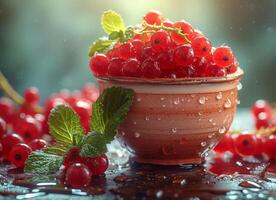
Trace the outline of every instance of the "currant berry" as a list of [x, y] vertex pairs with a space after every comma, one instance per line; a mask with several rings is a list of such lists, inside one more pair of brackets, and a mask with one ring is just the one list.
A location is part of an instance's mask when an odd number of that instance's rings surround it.
[[30, 154], [31, 154], [32, 150], [28, 145], [24, 144], [20, 143], [22, 144], [16, 144], [11, 150], [9, 154], [9, 161], [15, 165], [15, 166], [19, 167], [23, 167], [25, 166], [25, 162]]
[[194, 55], [193, 49], [192, 49], [190, 45], [180, 45], [182, 46], [178, 46], [174, 51], [174, 61], [176, 65], [185, 66], [191, 65], [193, 63]]
[[89, 157], [85, 158], [85, 163], [89, 169], [92, 173], [94, 175], [100, 175], [105, 174], [103, 173], [107, 170], [108, 166], [108, 157], [107, 159], [106, 155], [100, 155], [102, 156], [94, 157]]
[[9, 135], [4, 135], [1, 142], [2, 146], [2, 154], [4, 159], [7, 160], [9, 159], [9, 154], [13, 146], [17, 145], [15, 144], [23, 143], [23, 138], [17, 134], [7, 134]]
[[89, 185], [89, 184], [91, 180], [91, 174], [88, 167], [86, 165], [79, 163], [73, 163], [66, 171], [66, 175], [65, 180], [68, 185], [74, 188], [80, 188]]
[[125, 62], [124, 63], [122, 67], [122, 73], [124, 76], [133, 77], [140, 77], [142, 74], [142, 69], [140, 65], [140, 62], [136, 59], [130, 59]]
[[158, 53], [163, 51], [167, 49], [169, 45], [170, 41], [170, 37], [169, 35], [166, 31], [160, 30], [152, 34], [151, 39], [151, 45], [153, 50]]
[[97, 76], [98, 75], [106, 75], [108, 70], [109, 60], [107, 56], [103, 54], [96, 54], [90, 59], [90, 63], [89, 63], [91, 71], [93, 72], [93, 74]]
[[218, 66], [214, 64], [212, 65], [210, 65], [207, 67], [206, 74], [208, 77], [222, 77], [226, 76], [226, 71], [225, 69]]
[[133, 40], [132, 42], [133, 50], [134, 55], [135, 53], [135, 58], [140, 59], [142, 57], [143, 51], [144, 46], [142, 41], [140, 40]]
[[39, 94], [39, 90], [35, 87], [31, 87], [27, 89], [26, 89], [24, 93], [24, 99], [27, 104], [37, 104], [39, 101], [40, 96]]
[[197, 57], [204, 57], [208, 55], [209, 53], [210, 55], [211, 49], [212, 47], [210, 42], [209, 41], [206, 37], [199, 37], [195, 38], [192, 42], [192, 47], [194, 51], [194, 55]]
[[33, 151], [40, 150], [48, 145], [48, 144], [45, 140], [41, 139], [36, 139], [32, 141], [29, 143], [29, 145]]
[[233, 138], [230, 136], [232, 135], [226, 134], [218, 144], [214, 147], [214, 151], [217, 153], [223, 153], [227, 151], [230, 151], [232, 153], [236, 152], [234, 151], [234, 147]]
[[193, 40], [199, 37], [204, 37], [203, 33], [197, 29], [193, 29], [195, 30], [190, 34], [189, 39], [190, 37], [191, 42], [195, 41]]
[[1, 97], [0, 100], [0, 117], [1, 117], [7, 122], [9, 122], [10, 119], [13, 114], [14, 106], [12, 102], [9, 98], [3, 97]]
[[239, 68], [239, 64], [237, 60], [235, 59], [234, 58], [234, 63], [230, 66], [226, 68], [226, 70], [227, 74], [231, 74], [235, 73], [238, 69]]
[[155, 52], [153, 51], [152, 47], [146, 46], [143, 50], [143, 54], [142, 58], [144, 59], [151, 58], [155, 56]]
[[121, 76], [122, 74], [122, 66], [124, 61], [122, 59], [118, 58], [113, 58], [113, 60], [112, 58], [108, 67], [108, 75], [113, 76]]
[[167, 21], [166, 19], [163, 23], [163, 26], [167, 27], [171, 27], [169, 28], [173, 27], [174, 23], [173, 25], [173, 22], [167, 19]]
[[272, 121], [272, 119], [266, 114], [268, 113], [262, 112], [260, 113], [259, 113], [257, 118], [256, 119], [255, 123], [256, 129], [266, 128], [270, 126]]
[[90, 102], [85, 100], [77, 100], [73, 106], [72, 106], [75, 111], [79, 116], [81, 121], [82, 126], [84, 129], [86, 133], [90, 131], [90, 121], [92, 110], [92, 106]]
[[135, 56], [134, 53], [132, 44], [128, 42], [121, 44], [118, 48], [118, 52], [119, 58], [123, 59], [124, 60], [128, 60], [126, 59], [133, 58]]
[[230, 48], [231, 47], [226, 46], [223, 46], [216, 48], [214, 52], [213, 53], [213, 58], [216, 65], [220, 67], [226, 67], [231, 66], [234, 62], [234, 56]]
[[201, 58], [195, 58], [193, 65], [195, 69], [195, 73], [197, 77], [202, 77], [206, 76], [206, 72], [208, 67], [208, 63], [206, 59], [203, 57]]
[[263, 112], [266, 113], [268, 118], [272, 119], [273, 109], [269, 102], [268, 102], [264, 100], [258, 100], [252, 105], [251, 110], [251, 114], [252, 112], [253, 117], [258, 118], [259, 113]]
[[163, 52], [158, 55], [157, 60], [157, 61], [159, 64], [160, 69], [162, 73], [176, 70], [177, 66], [174, 64], [173, 63], [173, 54], [172, 54], [168, 51], [164, 52]]
[[150, 78], [159, 78], [161, 74], [161, 71], [159, 67], [158, 62], [151, 58], [147, 58], [149, 59], [144, 60], [141, 66], [142, 70], [143, 77]]
[[[177, 21], [179, 22], [175, 22], [173, 26], [175, 28], [180, 29], [182, 34], [186, 34], [187, 38], [189, 38], [189, 35], [193, 33], [193, 29], [191, 25], [185, 21]], [[174, 32], [172, 32], [171, 35], [173, 41], [178, 44], [183, 44], [187, 43], [187, 42], [184, 37]]]
[[6, 133], [7, 129], [7, 125], [5, 121], [0, 117], [0, 140]]
[[163, 20], [163, 18], [160, 12], [153, 10], [152, 10], [147, 13], [146, 14], [143, 18], [145, 22], [146, 21], [148, 24], [155, 25], [161, 25], [161, 24]]
[[256, 155], [259, 151], [258, 146], [259, 148], [256, 137], [252, 134], [248, 133], [241, 133], [243, 134], [239, 134], [235, 139], [234, 137], [234, 146], [236, 151], [238, 155], [243, 156], [252, 156]]
[[270, 137], [266, 139], [264, 143], [264, 153], [270, 157], [272, 159], [276, 159], [276, 137], [274, 135], [270, 135], [272, 136], [268, 136]]
[[74, 163], [82, 163], [84, 162], [84, 158], [80, 156], [80, 148], [78, 147], [72, 147], [67, 153], [64, 159], [64, 163], [62, 164], [66, 167], [68, 167]]

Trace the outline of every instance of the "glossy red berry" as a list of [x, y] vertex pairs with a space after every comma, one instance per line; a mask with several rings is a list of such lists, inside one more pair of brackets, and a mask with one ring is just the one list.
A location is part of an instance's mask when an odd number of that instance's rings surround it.
[[208, 67], [208, 63], [206, 59], [203, 57], [201, 58], [195, 58], [193, 65], [195, 69], [195, 74], [197, 75], [194, 75], [198, 77], [202, 77], [206, 76], [206, 72]]
[[143, 56], [142, 54], [143, 59], [151, 58], [155, 56], [155, 53], [152, 48], [153, 47], [147, 46], [143, 49]]
[[217, 153], [225, 153], [223, 152], [230, 151], [232, 153], [234, 153], [235, 152], [234, 147], [233, 138], [230, 136], [232, 135], [226, 134], [221, 140], [214, 148], [214, 151]]
[[235, 73], [238, 69], [239, 68], [239, 64], [237, 60], [235, 59], [233, 64], [226, 68], [226, 70], [227, 74], [231, 74]]
[[90, 102], [86, 100], [77, 100], [73, 106], [72, 106], [75, 111], [79, 116], [81, 121], [82, 126], [84, 129], [86, 133], [90, 131], [90, 120], [92, 112], [92, 106]]
[[63, 163], [65, 167], [68, 167], [74, 163], [83, 163], [84, 159], [84, 158], [80, 156], [80, 148], [78, 147], [72, 147], [67, 153], [64, 159], [64, 163]]
[[158, 62], [151, 58], [147, 58], [149, 59], [144, 60], [141, 66], [142, 70], [143, 77], [150, 78], [159, 78], [161, 74], [161, 72], [160, 68], [158, 64]]
[[100, 155], [102, 156], [94, 157], [89, 157], [85, 158], [85, 163], [89, 169], [92, 173], [94, 175], [100, 175], [105, 174], [103, 173], [107, 170], [108, 166], [108, 157], [107, 159], [106, 155]]
[[5, 121], [0, 117], [0, 140], [6, 133], [7, 129], [7, 125]]
[[86, 165], [79, 163], [73, 163], [66, 171], [66, 176], [65, 178], [66, 184], [74, 188], [79, 188], [87, 186], [90, 183], [91, 179], [91, 173]]
[[149, 11], [148, 14], [147, 12], [143, 18], [148, 24], [155, 25], [161, 25], [161, 24], [163, 20], [163, 18], [160, 12], [152, 10], [153, 11]]
[[126, 59], [133, 58], [135, 56], [134, 53], [132, 44], [128, 42], [121, 44], [118, 48], [118, 52], [119, 58], [123, 59], [124, 60], [128, 60]]
[[[189, 35], [193, 33], [193, 29], [191, 25], [188, 22], [184, 21], [179, 21], [174, 23], [173, 27], [176, 28], [180, 29], [182, 34], [186, 34], [186, 38], [189, 38]], [[175, 43], [179, 44], [183, 44], [187, 43], [187, 42], [184, 37], [174, 32], [172, 33], [171, 34], [172, 39]]]
[[157, 58], [157, 62], [159, 63], [159, 67], [160, 67], [162, 73], [170, 72], [175, 70], [177, 67], [173, 62], [173, 54], [170, 52], [167, 51], [160, 53]]
[[109, 60], [107, 56], [103, 54], [96, 54], [90, 59], [90, 63], [89, 63], [91, 71], [93, 72], [93, 74], [97, 76], [98, 75], [106, 75], [108, 70]]
[[5, 97], [1, 97], [0, 100], [0, 117], [1, 117], [7, 122], [9, 121], [13, 113], [14, 107], [13, 103], [10, 99]]
[[142, 57], [144, 46], [143, 42], [140, 40], [133, 40], [132, 43], [133, 48], [133, 52], [135, 56], [135, 58], [140, 59]]
[[251, 112], [254, 118], [255, 117], [257, 120], [259, 113], [263, 112], [267, 114], [267, 117], [271, 119], [272, 118], [273, 110], [273, 109], [269, 102], [268, 102], [264, 100], [260, 99], [261, 100], [258, 100], [253, 104], [251, 108]]
[[270, 157], [272, 159], [276, 159], [276, 136], [272, 135], [264, 141], [264, 153]]
[[191, 41], [191, 42], [195, 41], [193, 40], [199, 37], [204, 37], [203, 33], [199, 30], [198, 29], [194, 29], [194, 31], [190, 34], [189, 38]]
[[270, 126], [272, 122], [272, 120], [268, 115], [268, 114], [264, 112], [260, 112], [262, 113], [259, 113], [256, 119], [254, 120], [256, 120], [255, 123], [256, 129], [266, 128]]
[[255, 135], [248, 133], [241, 133], [243, 134], [239, 134], [235, 139], [234, 137], [234, 143], [235, 149], [238, 155], [243, 156], [253, 156], [259, 153], [259, 146], [256, 138]]
[[40, 96], [39, 94], [39, 90], [35, 87], [31, 87], [27, 89], [26, 89], [24, 93], [24, 98], [26, 103], [29, 104], [37, 104], [39, 101]]
[[226, 76], [226, 71], [225, 69], [218, 66], [214, 64], [210, 65], [209, 65], [206, 70], [206, 76], [209, 77], [222, 77]]
[[170, 43], [170, 38], [169, 34], [166, 31], [160, 30], [152, 34], [151, 39], [151, 45], [153, 50], [158, 53], [159, 52], [161, 52], [167, 49]]
[[234, 56], [230, 48], [231, 47], [226, 46], [223, 46], [216, 48], [214, 52], [213, 53], [213, 58], [216, 65], [220, 67], [226, 67], [231, 66], [234, 62]]
[[168, 27], [173, 27], [174, 23], [171, 21], [167, 19], [167, 21], [166, 19], [163, 23], [163, 26]]
[[190, 45], [180, 45], [182, 46], [178, 46], [174, 51], [174, 61], [176, 65], [185, 66], [191, 65], [193, 63], [194, 55], [193, 49], [192, 49]]
[[134, 59], [130, 59], [125, 62], [124, 63], [122, 67], [122, 73], [124, 76], [133, 77], [140, 77], [142, 74], [142, 69], [140, 65], [140, 62], [138, 60], [133, 58]]
[[17, 134], [9, 134], [4, 136], [3, 137], [1, 142], [2, 146], [2, 154], [4, 159], [7, 160], [9, 159], [9, 154], [13, 146], [17, 145], [15, 144], [23, 143], [23, 138]]
[[209, 53], [210, 55], [211, 49], [212, 47], [210, 42], [209, 41], [206, 37], [199, 37], [195, 38], [192, 42], [192, 47], [194, 51], [194, 55], [197, 57], [204, 57], [208, 55]]
[[108, 75], [113, 76], [121, 76], [122, 74], [122, 67], [124, 60], [123, 60], [119, 58], [113, 58], [113, 60], [112, 58], [108, 67]]
[[23, 167], [25, 166], [25, 162], [30, 154], [31, 154], [32, 150], [28, 145], [24, 144], [20, 143], [22, 144], [18, 144], [13, 147], [12, 148], [9, 154], [9, 161], [15, 165], [15, 166], [19, 167]]
[[36, 139], [32, 141], [29, 143], [29, 145], [33, 151], [40, 150], [48, 145], [48, 144], [45, 140], [41, 139]]

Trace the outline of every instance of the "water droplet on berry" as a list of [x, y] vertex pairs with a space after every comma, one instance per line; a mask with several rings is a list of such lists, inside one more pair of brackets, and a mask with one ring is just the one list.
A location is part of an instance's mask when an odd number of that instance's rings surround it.
[[218, 100], [222, 99], [222, 92], [219, 92], [216, 96], [217, 101]]
[[135, 138], [139, 138], [140, 137], [140, 133], [136, 132], [134, 134]]
[[177, 131], [177, 129], [175, 128], [173, 128], [171, 129], [172, 133], [176, 133]]
[[237, 89], [239, 90], [243, 89], [241, 88], [243, 87], [241, 83], [239, 82], [237, 86]]
[[199, 103], [203, 105], [203, 103], [204, 105], [206, 101], [206, 97], [202, 96], [204, 97], [200, 97], [198, 101]]
[[146, 121], [149, 121], [149, 117], [147, 115], [145, 118]]
[[141, 102], [141, 98], [137, 98], [137, 102]]
[[232, 105], [231, 100], [228, 98], [227, 98], [224, 104], [224, 108], [230, 108]]
[[204, 147], [208, 144], [204, 141], [202, 143], [201, 141], [201, 146]]
[[223, 125], [220, 129], [219, 127], [218, 133], [219, 131], [219, 134], [224, 134], [226, 131], [226, 129]]

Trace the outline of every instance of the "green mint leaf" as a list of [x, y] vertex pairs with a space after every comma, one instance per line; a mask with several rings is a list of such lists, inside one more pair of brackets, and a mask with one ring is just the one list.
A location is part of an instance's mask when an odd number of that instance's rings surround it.
[[80, 155], [86, 157], [92, 157], [101, 155], [107, 152], [106, 141], [106, 140], [103, 134], [93, 132], [91, 133], [90, 133], [83, 138], [83, 142], [82, 145]]
[[53, 136], [57, 143], [65, 145], [77, 145], [81, 142], [84, 135], [84, 131], [81, 124], [79, 116], [68, 106], [66, 105], [61, 105], [57, 106], [51, 111], [48, 123], [49, 123], [50, 132], [52, 136]]
[[55, 155], [49, 154], [39, 151], [35, 151], [31, 153], [26, 162], [26, 167], [25, 165], [24, 171], [27, 172], [34, 174], [48, 175], [56, 173], [59, 169], [60, 167], [63, 163], [63, 157]]
[[108, 10], [103, 13], [101, 20], [102, 27], [104, 31], [108, 34], [109, 34], [115, 31], [124, 31], [125, 29], [125, 25], [123, 20], [121, 16], [117, 13], [111, 10]]
[[132, 104], [134, 93], [133, 89], [128, 89], [120, 87], [113, 87], [104, 90], [103, 92], [97, 100], [93, 105], [92, 119], [90, 125], [92, 130], [96, 132], [104, 134], [106, 139], [112, 140], [116, 133], [116, 130], [121, 123], [122, 123], [126, 116]]
[[121, 31], [117, 32], [119, 31], [115, 31], [110, 34], [109, 35], [109, 40], [115, 40], [119, 39], [120, 41], [125, 39], [124, 33], [125, 32]]
[[43, 150], [45, 153], [57, 155], [64, 156], [68, 150], [69, 148], [70, 150], [71, 145], [64, 145], [59, 143], [55, 143], [55, 144], [48, 146], [44, 148], [43, 149]]
[[111, 48], [114, 42], [113, 40], [109, 40], [108, 38], [104, 37], [97, 39], [89, 48], [89, 57], [92, 57], [96, 52], [100, 53], [104, 53], [105, 52]]

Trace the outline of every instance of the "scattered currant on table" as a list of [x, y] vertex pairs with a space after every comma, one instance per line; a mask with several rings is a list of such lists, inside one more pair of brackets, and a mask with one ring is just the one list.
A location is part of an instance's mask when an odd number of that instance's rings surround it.
[[[173, 22], [164, 19], [161, 13], [157, 11], [150, 11], [144, 15], [142, 23], [132, 27], [126, 27], [121, 16], [113, 11], [105, 11], [102, 17], [102, 27], [109, 37], [97, 39], [90, 47], [89, 51], [90, 61], [89, 65], [92, 72], [95, 76], [108, 77], [112, 76], [144, 78], [150, 79], [161, 78], [174, 78], [201, 77], [223, 77], [236, 72], [239, 68], [239, 64], [230, 47], [223, 45], [219, 47], [215, 48], [205, 35], [200, 31], [184, 20]], [[198, 60], [203, 60], [204, 64]]]
[[87, 186], [90, 183], [91, 179], [91, 175], [92, 175], [88, 167], [85, 165], [81, 163], [73, 163], [66, 171], [66, 183], [70, 186], [75, 188], [79, 188]]

